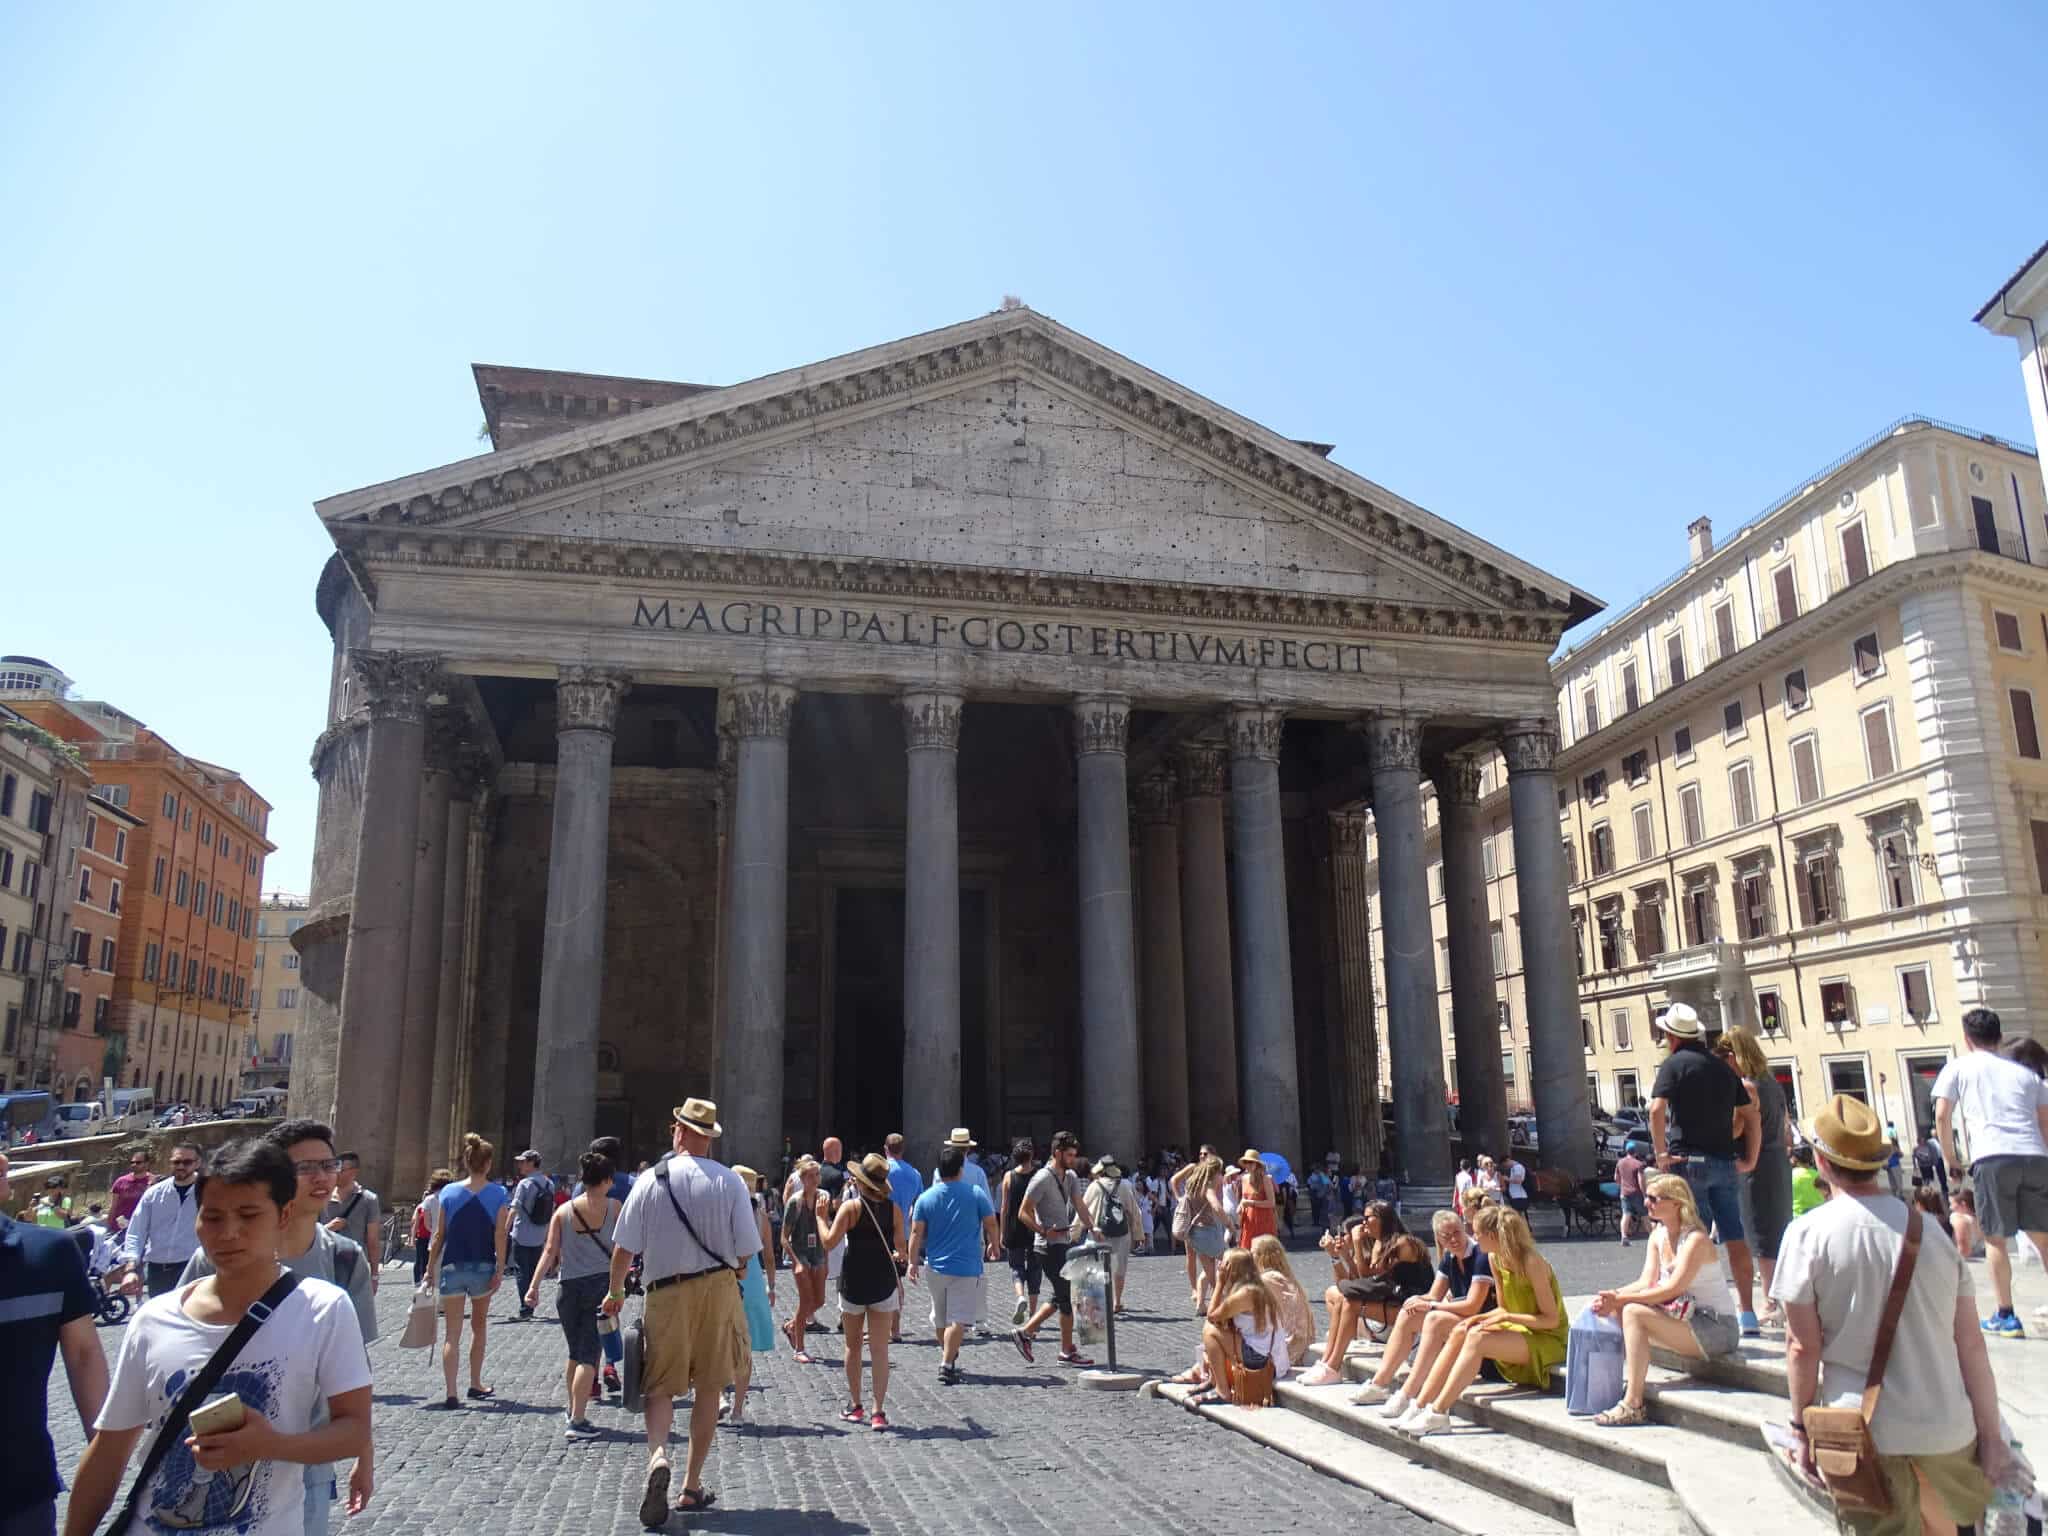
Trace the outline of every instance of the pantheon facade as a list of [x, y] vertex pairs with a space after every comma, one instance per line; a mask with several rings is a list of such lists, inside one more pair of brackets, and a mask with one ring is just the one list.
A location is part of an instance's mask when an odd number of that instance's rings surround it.
[[[1329, 446], [1282, 437], [1021, 306], [954, 326], [726, 388], [486, 366], [475, 370], [493, 451], [317, 503], [336, 550], [318, 582], [318, 608], [335, 641], [328, 724], [312, 752], [320, 799], [310, 919], [298, 934], [306, 1012], [292, 1083], [297, 1107], [331, 1114], [377, 1187], [410, 1192], [468, 1128], [566, 1167], [593, 1133], [620, 1133], [639, 1157], [665, 1147], [668, 1106], [707, 1092], [720, 1102], [726, 1158], [763, 1168], [831, 1133], [856, 1150], [902, 1128], [920, 1162], [959, 1123], [991, 1143], [1077, 1124], [1091, 1154], [1212, 1143], [1395, 1167], [1411, 1184], [1446, 1185], [1453, 1171], [1424, 844], [1424, 781], [1440, 800], [1453, 972], [1492, 964], [1476, 819], [1478, 754], [1502, 749], [1509, 771], [1542, 1162], [1589, 1171], [1592, 1154], [1555, 781], [1554, 645], [1596, 602], [1332, 461]], [[1505, 1105], [1464, 1101], [1459, 1119], [1475, 1145], [1505, 1146]], [[1498, 1020], [1478, 1008], [1454, 1026], [1497, 1052]], [[1380, 860], [1369, 890], [1363, 848], [1371, 826]], [[1385, 953], [1367, 940], [1377, 901]]]

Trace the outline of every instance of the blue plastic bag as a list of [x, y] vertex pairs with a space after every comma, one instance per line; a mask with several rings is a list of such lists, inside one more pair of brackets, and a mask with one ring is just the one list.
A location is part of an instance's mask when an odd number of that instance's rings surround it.
[[1624, 1398], [1624, 1338], [1618, 1319], [1598, 1316], [1588, 1307], [1572, 1322], [1569, 1332], [1567, 1362], [1567, 1411], [1574, 1416], [1592, 1416], [1612, 1408]]

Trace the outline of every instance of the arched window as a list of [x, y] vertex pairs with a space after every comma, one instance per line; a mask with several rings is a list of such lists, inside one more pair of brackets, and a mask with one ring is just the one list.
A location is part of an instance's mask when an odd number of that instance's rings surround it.
[[181, 1103], [186, 1099], [185, 1087], [186, 1073], [180, 1072], [177, 1077], [174, 1092], [174, 1098]]
[[74, 1089], [74, 1102], [83, 1103], [90, 1099], [92, 1091], [91, 1078], [82, 1072], [77, 1078]]
[[140, 1067], [132, 1068], [130, 1087], [135, 1088], [140, 1088], [142, 1077], [142, 1070]]
[[162, 1102], [164, 1098], [164, 1071], [160, 1069], [156, 1072], [154, 1080], [153, 1093], [159, 1107], [162, 1107]]

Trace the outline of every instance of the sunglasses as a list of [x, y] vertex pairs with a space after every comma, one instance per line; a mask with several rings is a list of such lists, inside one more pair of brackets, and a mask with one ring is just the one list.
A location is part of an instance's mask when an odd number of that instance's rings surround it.
[[330, 1173], [337, 1172], [342, 1165], [338, 1159], [331, 1158], [323, 1160], [315, 1159], [296, 1161], [293, 1165], [295, 1173], [299, 1176], [309, 1176], [323, 1172]]

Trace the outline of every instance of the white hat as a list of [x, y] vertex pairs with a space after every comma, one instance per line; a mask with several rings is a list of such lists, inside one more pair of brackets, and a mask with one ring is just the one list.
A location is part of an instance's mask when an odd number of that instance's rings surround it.
[[1683, 1003], [1675, 1003], [1657, 1017], [1657, 1026], [1666, 1033], [1682, 1039], [1693, 1040], [1702, 1038], [1703, 1030], [1695, 1009]]
[[972, 1137], [968, 1127], [954, 1127], [951, 1132], [945, 1144], [966, 1149], [972, 1149], [978, 1147], [978, 1143]]

